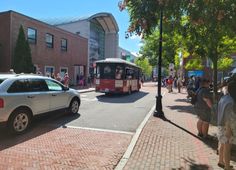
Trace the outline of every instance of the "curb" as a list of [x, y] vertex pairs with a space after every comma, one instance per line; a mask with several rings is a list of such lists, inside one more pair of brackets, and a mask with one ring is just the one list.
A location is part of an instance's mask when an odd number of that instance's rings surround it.
[[95, 88], [89, 88], [91, 89], [86, 89], [76, 90], [80, 93], [83, 93], [96, 91], [95, 90]]
[[150, 117], [153, 113], [155, 109], [155, 105], [154, 105], [146, 116], [142, 122], [139, 126], [130, 143], [126, 151], [123, 156], [120, 160], [115, 169], [116, 170], [122, 170], [125, 166], [128, 161], [128, 160], [130, 157], [136, 144], [141, 133], [143, 129]]

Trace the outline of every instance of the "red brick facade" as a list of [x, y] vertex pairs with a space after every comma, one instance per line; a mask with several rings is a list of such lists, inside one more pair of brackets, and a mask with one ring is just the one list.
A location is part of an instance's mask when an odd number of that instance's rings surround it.
[[[38, 69], [42, 74], [46, 74], [45, 72], [46, 66], [54, 67], [54, 72], [56, 73], [60, 72], [62, 68], [67, 68], [69, 75], [71, 79], [71, 83], [75, 84], [77, 75], [79, 70], [78, 66], [82, 66], [80, 69], [82, 68], [84, 76], [86, 77], [86, 71], [88, 59], [88, 40], [78, 35], [73, 34], [58, 28], [34, 19], [12, 11], [0, 13], [0, 24], [1, 22], [0, 31], [0, 45], [1, 43], [0, 52], [0, 72], [5, 72], [10, 70], [11, 66], [11, 59], [13, 55], [15, 46], [19, 31], [20, 26], [22, 25], [24, 29], [26, 38], [27, 38], [27, 32], [28, 28], [34, 28], [37, 32], [36, 44], [30, 43], [31, 53], [33, 63]], [[46, 33], [53, 35], [53, 48], [48, 48], [45, 41]], [[67, 39], [67, 51], [61, 51], [61, 39]]]

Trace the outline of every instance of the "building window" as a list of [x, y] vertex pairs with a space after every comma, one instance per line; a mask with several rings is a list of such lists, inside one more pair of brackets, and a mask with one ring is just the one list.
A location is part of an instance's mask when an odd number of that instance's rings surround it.
[[53, 48], [53, 39], [54, 39], [52, 34], [46, 33], [46, 44], [48, 48]]
[[64, 77], [65, 73], [68, 73], [68, 68], [66, 67], [60, 67], [60, 74], [63, 78]]
[[61, 51], [67, 51], [67, 39], [61, 39]]
[[37, 40], [37, 30], [32, 28], [28, 28], [27, 31], [27, 38], [29, 43], [36, 44]]
[[53, 66], [45, 66], [45, 76], [49, 77], [53, 76], [51, 75], [54, 74], [55, 67]]

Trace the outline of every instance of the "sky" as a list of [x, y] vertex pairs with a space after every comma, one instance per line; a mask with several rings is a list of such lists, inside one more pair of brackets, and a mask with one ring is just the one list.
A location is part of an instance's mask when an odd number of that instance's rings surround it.
[[121, 0], [61, 0], [4, 0], [0, 0], [0, 12], [11, 10], [21, 13], [32, 18], [41, 20], [42, 19], [46, 19], [76, 17], [83, 17], [93, 15], [97, 13], [104, 12], [108, 12], [112, 14], [116, 20], [119, 28], [119, 46], [133, 53], [138, 53], [140, 48], [140, 39], [138, 36], [134, 36], [127, 39], [125, 37], [125, 33], [128, 28], [129, 24], [129, 13], [125, 10], [121, 12], [118, 7], [118, 2]]

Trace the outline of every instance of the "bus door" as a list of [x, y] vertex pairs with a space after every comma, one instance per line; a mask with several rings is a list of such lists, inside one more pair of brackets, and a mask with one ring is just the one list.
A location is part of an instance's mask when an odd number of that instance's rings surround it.
[[124, 67], [122, 65], [118, 64], [117, 66], [116, 64], [115, 77], [115, 85], [116, 91], [121, 92], [123, 92], [123, 88], [124, 84], [123, 80], [124, 78], [124, 69], [123, 69]]
[[132, 85], [133, 73], [134, 73], [132, 68], [127, 67], [126, 70], [125, 80], [124, 87], [124, 92], [128, 92], [130, 89], [132, 92]]

